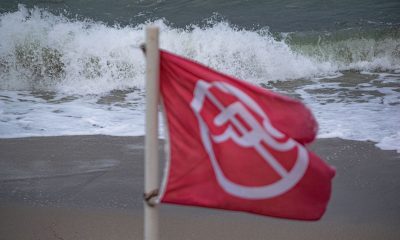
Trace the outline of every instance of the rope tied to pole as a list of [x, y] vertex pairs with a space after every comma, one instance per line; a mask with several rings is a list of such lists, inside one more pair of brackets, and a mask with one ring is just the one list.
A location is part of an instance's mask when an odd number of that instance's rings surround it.
[[143, 198], [148, 206], [151, 207], [155, 207], [157, 203], [156, 200], [157, 196], [158, 198], [159, 193], [159, 189], [155, 189], [147, 193], [145, 193], [143, 194]]

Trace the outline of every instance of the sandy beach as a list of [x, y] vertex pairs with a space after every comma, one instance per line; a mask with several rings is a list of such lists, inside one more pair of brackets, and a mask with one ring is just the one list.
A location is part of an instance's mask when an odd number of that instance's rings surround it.
[[[142, 203], [143, 181], [143, 137], [77, 136], [42, 137], [0, 140], [0, 240], [19, 239], [142, 239], [143, 217]], [[332, 198], [327, 212], [319, 222], [304, 222], [278, 219], [242, 213], [183, 206], [164, 205], [160, 206], [160, 225], [161, 239], [309, 239], [400, 239], [400, 155], [394, 151], [384, 151], [376, 148], [372, 142], [361, 142], [336, 139], [321, 139], [312, 145], [311, 149], [337, 169]]]

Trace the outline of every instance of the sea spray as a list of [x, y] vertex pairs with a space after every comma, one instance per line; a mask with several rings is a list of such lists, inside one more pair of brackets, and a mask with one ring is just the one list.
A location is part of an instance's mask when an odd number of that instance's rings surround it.
[[[144, 60], [143, 55], [137, 47], [143, 42], [144, 24], [123, 27], [106, 25], [100, 22], [72, 20], [60, 15], [54, 15], [40, 8], [28, 9], [20, 5], [18, 11], [0, 15], [0, 89], [17, 90], [48, 90], [73, 94], [102, 93], [117, 89], [143, 88]], [[352, 38], [336, 41], [319, 41], [315, 44], [301, 44], [288, 38], [278, 38], [266, 30], [246, 30], [233, 26], [226, 22], [212, 22], [206, 27], [191, 25], [185, 28], [175, 28], [168, 25], [162, 20], [152, 22], [161, 27], [161, 47], [172, 52], [191, 58], [218, 70], [255, 83], [267, 83], [271, 81], [334, 76], [344, 70], [369, 71], [381, 70], [389, 71], [400, 68], [400, 40], [391, 37], [378, 39]]]
[[130, 28], [108, 27], [100, 23], [95, 23], [88, 21], [72, 21], [62, 16], [56, 16], [37, 8], [29, 10], [20, 5], [18, 12], [1, 15], [0, 37], [2, 40], [0, 44], [0, 59], [1, 63], [0, 88], [14, 90], [35, 90], [39, 89], [81, 94], [86, 93], [97, 93], [106, 92], [116, 89], [125, 89], [137, 86], [141, 86], [143, 74], [143, 58], [138, 50], [134, 51], [132, 46], [137, 45], [142, 41], [141, 31]]
[[[365, 31], [350, 29], [333, 32], [289, 32], [285, 33], [269, 32], [267, 26], [251, 29], [246, 29], [235, 26], [226, 21], [212, 19], [205, 25], [192, 24], [182, 28], [175, 27], [164, 20], [154, 20], [147, 22], [158, 25], [161, 30], [161, 48], [193, 59], [218, 70], [245, 80], [301, 99], [312, 109], [320, 124], [320, 137], [339, 137], [347, 139], [376, 141], [381, 148], [400, 150], [399, 128], [400, 110], [400, 53], [399, 29], [393, 26]], [[39, 8], [28, 9], [20, 5], [17, 11], [0, 14], [0, 138], [35, 136], [74, 135], [79, 134], [142, 135], [144, 128], [143, 112], [144, 62], [143, 54], [138, 47], [144, 40], [144, 23], [125, 26], [112, 26], [90, 20], [80, 20], [54, 14]]]

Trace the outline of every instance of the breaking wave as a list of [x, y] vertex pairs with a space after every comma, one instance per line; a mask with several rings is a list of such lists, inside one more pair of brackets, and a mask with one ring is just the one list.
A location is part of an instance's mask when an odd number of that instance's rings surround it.
[[[144, 23], [133, 26], [109, 26], [99, 22], [75, 20], [59, 15], [55, 15], [38, 8], [28, 9], [20, 4], [18, 11], [0, 15], [0, 90], [49, 90], [75, 94], [98, 93], [143, 87], [144, 61], [143, 55], [137, 47], [144, 41]], [[218, 70], [255, 83], [265, 83], [269, 81], [334, 76], [343, 71], [391, 71], [400, 69], [400, 38], [398, 29], [391, 30], [387, 33], [377, 36], [373, 34], [359, 35], [355, 34], [346, 36], [329, 33], [307, 34], [303, 36], [299, 33], [272, 34], [266, 29], [247, 30], [238, 28], [223, 21], [211, 21], [207, 28], [194, 25], [183, 28], [174, 28], [162, 20], [152, 21], [161, 28], [161, 47], [172, 52], [191, 58]]]

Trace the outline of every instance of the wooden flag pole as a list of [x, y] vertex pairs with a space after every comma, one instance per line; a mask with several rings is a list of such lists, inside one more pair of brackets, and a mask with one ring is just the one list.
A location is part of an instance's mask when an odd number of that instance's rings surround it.
[[[146, 45], [145, 49], [146, 53], [146, 103], [145, 152], [145, 185], [144, 187], [145, 195], [155, 191], [159, 187], [158, 166], [158, 112], [159, 90], [159, 31], [158, 27], [152, 26], [146, 27]], [[157, 205], [148, 203], [152, 200], [150, 199], [144, 203], [144, 240], [158, 240], [159, 233], [158, 226], [158, 210]]]

